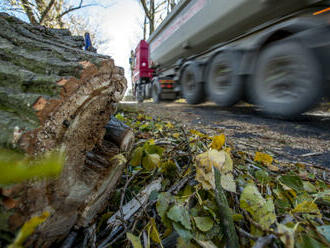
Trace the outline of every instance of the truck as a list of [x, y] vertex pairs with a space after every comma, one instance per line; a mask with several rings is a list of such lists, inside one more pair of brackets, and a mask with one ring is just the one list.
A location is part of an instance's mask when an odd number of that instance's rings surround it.
[[138, 102], [151, 97], [156, 102], [167, 99], [185, 98], [188, 104], [200, 104], [209, 99], [222, 107], [229, 107], [242, 100], [255, 104], [266, 114], [286, 118], [291, 118], [308, 110], [323, 99], [329, 99], [330, 93], [330, 1], [324, 0], [181, 0], [175, 8], [152, 34], [147, 41], [142, 40], [138, 45], [135, 51], [135, 63], [132, 81], [133, 91]]

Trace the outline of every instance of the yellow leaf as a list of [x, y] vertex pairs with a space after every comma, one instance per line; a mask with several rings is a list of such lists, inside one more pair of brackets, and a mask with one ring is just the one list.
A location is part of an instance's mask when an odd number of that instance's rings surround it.
[[177, 139], [181, 136], [180, 135], [179, 133], [175, 133], [171, 135], [173, 136], [173, 137]]
[[231, 154], [231, 148], [230, 147], [226, 147], [224, 150], [229, 154]]
[[226, 139], [224, 134], [222, 134], [218, 136], [214, 136], [212, 139], [211, 148], [219, 151], [221, 150], [225, 143], [225, 141]]
[[295, 228], [290, 228], [285, 225], [281, 224], [277, 224], [278, 230], [278, 232], [282, 233], [283, 235], [280, 236], [280, 239], [284, 244], [286, 248], [294, 248], [294, 238]]
[[140, 241], [139, 237], [136, 236], [130, 233], [127, 233], [127, 239], [132, 243], [133, 247], [134, 248], [143, 248], [143, 247]]
[[154, 218], [151, 218], [150, 223], [151, 232], [150, 230], [150, 236], [153, 241], [161, 245], [161, 247], [163, 247], [161, 243], [161, 239], [159, 233], [157, 229], [156, 223]]
[[305, 201], [296, 206], [292, 211], [292, 213], [303, 213], [312, 214], [321, 215], [317, 205], [313, 202]]
[[206, 135], [196, 130], [190, 130], [190, 133], [201, 138], [207, 137], [206, 136]]
[[267, 166], [270, 170], [274, 171], [278, 171], [279, 169], [279, 168], [273, 165], [272, 166], [273, 158], [273, 157], [267, 154], [259, 152], [256, 152], [254, 159], [255, 162], [258, 162], [263, 164]]
[[46, 220], [50, 214], [48, 213], [50, 212], [45, 212], [41, 214], [43, 215], [33, 217], [28, 221], [26, 222], [18, 233], [14, 241], [9, 247], [9, 248], [13, 248], [22, 246], [25, 240], [34, 232], [36, 228]]
[[226, 159], [226, 153], [223, 151], [220, 152], [216, 150], [210, 150], [212, 151], [208, 151], [201, 154], [196, 157], [196, 180], [202, 184], [203, 188], [208, 190], [214, 188], [215, 186], [213, 167], [213, 166], [217, 168], [222, 172], [222, 168], [225, 163]]
[[145, 117], [143, 114], [138, 114], [137, 119], [137, 120], [142, 121], [146, 118]]
[[166, 125], [167, 128], [169, 129], [173, 129], [174, 127], [174, 126], [171, 122], [167, 122]]
[[152, 170], [156, 168], [160, 163], [160, 156], [157, 154], [147, 154], [147, 155], [143, 157], [142, 162], [143, 167], [147, 170]]
[[162, 125], [158, 123], [156, 123], [155, 126], [156, 127], [158, 131], [162, 132], [163, 130], [163, 125]]

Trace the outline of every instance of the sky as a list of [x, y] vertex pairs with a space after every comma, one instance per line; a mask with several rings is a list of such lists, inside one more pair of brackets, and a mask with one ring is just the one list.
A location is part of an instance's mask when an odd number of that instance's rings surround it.
[[114, 58], [116, 65], [124, 68], [126, 77], [128, 82], [128, 87], [131, 88], [131, 83], [129, 62], [130, 52], [133, 48], [133, 51], [143, 35], [143, 30], [142, 26], [144, 18], [144, 14], [142, 8], [137, 0], [116, 0], [108, 8], [94, 7], [84, 10], [84, 14], [88, 20], [87, 20], [91, 27], [96, 27], [96, 35], [99, 40], [106, 40], [106, 42], [100, 45], [97, 52], [103, 54], [109, 55]]

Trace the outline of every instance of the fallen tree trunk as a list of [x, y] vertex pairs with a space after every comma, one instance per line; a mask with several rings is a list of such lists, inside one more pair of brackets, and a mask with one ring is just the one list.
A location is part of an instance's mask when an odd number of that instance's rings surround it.
[[66, 162], [60, 178], [52, 180], [47, 180], [17, 184], [1, 189], [1, 198], [10, 199], [12, 204], [0, 204], [1, 218], [0, 237], [12, 235], [27, 219], [46, 210], [52, 214], [38, 229], [35, 235], [31, 236], [27, 245], [35, 247], [48, 247], [53, 243], [63, 239], [74, 225], [79, 227], [89, 225], [97, 214], [104, 206], [111, 192], [119, 178], [127, 160], [120, 154], [120, 147], [114, 143], [102, 140], [105, 134], [105, 125], [116, 110], [116, 104], [123, 96], [127, 87], [123, 69], [114, 65], [114, 61], [109, 57], [81, 50], [84, 40], [80, 37], [72, 37], [68, 31], [49, 29], [38, 26], [32, 26], [6, 14], [0, 12], [0, 147], [20, 150], [32, 156], [50, 150], [61, 148], [66, 149]]

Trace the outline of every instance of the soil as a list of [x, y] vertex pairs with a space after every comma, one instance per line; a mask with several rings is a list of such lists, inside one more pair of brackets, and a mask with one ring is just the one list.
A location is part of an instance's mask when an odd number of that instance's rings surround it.
[[281, 162], [311, 164], [330, 168], [330, 112], [328, 106], [323, 105], [317, 109], [299, 116], [291, 120], [282, 120], [269, 117], [263, 116], [261, 112], [252, 105], [242, 103], [230, 108], [221, 108], [212, 103], [208, 102], [200, 105], [191, 105], [187, 104], [182, 101], [166, 102], [158, 104], [147, 102], [139, 104], [131, 102], [122, 103], [126, 105], [144, 111], [150, 116], [173, 120], [183, 124], [190, 129], [196, 129], [210, 135], [214, 135], [223, 132], [228, 138], [228, 142], [235, 147], [240, 150], [251, 153], [258, 151], [269, 153], [277, 160]]

